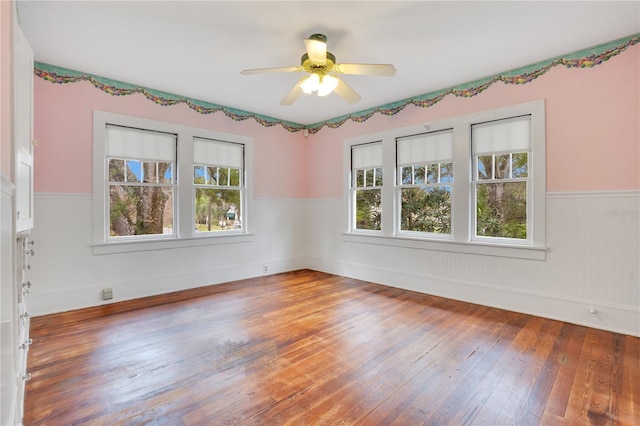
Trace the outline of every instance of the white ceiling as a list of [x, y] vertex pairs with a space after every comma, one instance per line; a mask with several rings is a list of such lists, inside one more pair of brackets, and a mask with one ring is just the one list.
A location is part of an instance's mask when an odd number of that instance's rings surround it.
[[[461, 84], [640, 32], [640, 1], [541, 2], [365, 1], [44, 1], [19, 0], [18, 5], [19, 22], [34, 51], [37, 61], [302, 124], [310, 124], [392, 102]], [[327, 34], [329, 51], [336, 55], [338, 62], [355, 63], [392, 63], [397, 69], [396, 77], [344, 76], [344, 80], [363, 97], [355, 105], [347, 105], [335, 93], [323, 98], [305, 95], [292, 106], [282, 106], [278, 103], [303, 74], [293, 73], [240, 76], [242, 69], [299, 65], [304, 49], [303, 39], [314, 33]]]

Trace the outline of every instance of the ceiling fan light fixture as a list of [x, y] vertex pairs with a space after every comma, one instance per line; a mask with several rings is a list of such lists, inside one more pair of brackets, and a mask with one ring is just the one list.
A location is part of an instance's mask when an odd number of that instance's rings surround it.
[[317, 94], [319, 96], [325, 96], [333, 92], [337, 86], [339, 81], [336, 77], [330, 75], [326, 75], [321, 79]]
[[305, 94], [310, 94], [313, 92], [318, 90], [320, 86], [320, 78], [318, 74], [314, 73], [309, 75], [300, 85], [300, 86]]
[[305, 94], [312, 94], [313, 92], [317, 92], [317, 96], [326, 96], [334, 91], [339, 83], [339, 79], [331, 75], [321, 75], [317, 73], [310, 74], [310, 75], [300, 83], [300, 87]]

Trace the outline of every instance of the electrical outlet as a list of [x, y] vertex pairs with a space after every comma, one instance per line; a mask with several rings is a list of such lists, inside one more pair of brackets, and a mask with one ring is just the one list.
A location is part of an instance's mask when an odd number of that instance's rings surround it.
[[266, 273], [268, 272], [268, 267], [267, 265], [263, 265], [263, 273], [267, 274]]
[[106, 288], [102, 290], [102, 299], [104, 300], [108, 300], [113, 299], [113, 289], [111, 288]]

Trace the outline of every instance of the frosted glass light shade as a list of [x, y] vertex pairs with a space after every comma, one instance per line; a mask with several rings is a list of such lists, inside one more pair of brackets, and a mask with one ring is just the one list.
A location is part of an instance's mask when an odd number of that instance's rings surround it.
[[318, 96], [325, 96], [331, 93], [337, 86], [339, 81], [336, 77], [329, 75], [325, 75], [321, 80], [320, 85], [318, 89]]

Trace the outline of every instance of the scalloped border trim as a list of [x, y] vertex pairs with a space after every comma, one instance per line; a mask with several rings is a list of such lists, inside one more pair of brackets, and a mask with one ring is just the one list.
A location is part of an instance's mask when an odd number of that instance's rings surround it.
[[476, 96], [497, 82], [508, 84], [527, 84], [557, 66], [564, 66], [568, 68], [590, 68], [600, 64], [623, 52], [629, 47], [640, 43], [640, 32], [633, 35], [594, 47], [564, 55], [492, 76], [450, 88], [425, 94], [305, 126], [300, 124], [254, 113], [155, 90], [47, 64], [36, 62], [34, 68], [35, 75], [46, 81], [61, 84], [88, 81], [95, 87], [110, 95], [121, 96], [139, 93], [144, 95], [149, 100], [161, 106], [170, 106], [183, 103], [193, 110], [201, 114], [209, 114], [220, 112], [235, 121], [241, 121], [251, 118], [264, 127], [279, 125], [289, 132], [307, 131], [313, 135], [324, 127], [336, 129], [349, 120], [358, 123], [363, 123], [377, 113], [388, 116], [396, 115], [409, 105], [426, 108], [433, 106], [448, 95], [466, 98]]

